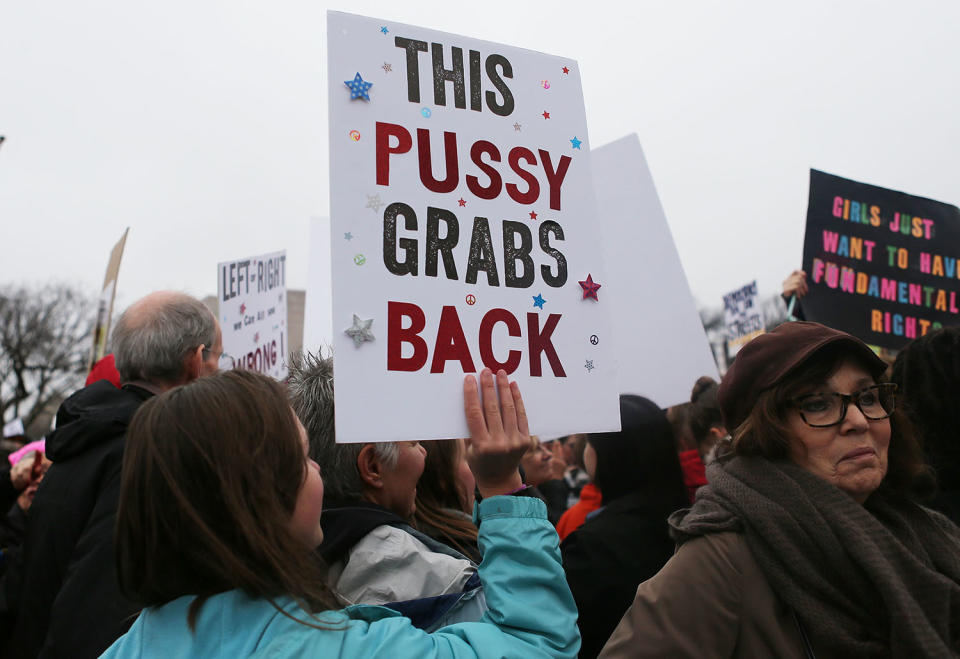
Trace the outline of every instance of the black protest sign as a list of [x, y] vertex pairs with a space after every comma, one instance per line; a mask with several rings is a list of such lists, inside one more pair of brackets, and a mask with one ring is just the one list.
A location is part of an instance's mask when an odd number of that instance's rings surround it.
[[809, 200], [802, 266], [808, 274], [810, 289], [802, 304], [806, 318], [850, 333], [870, 344], [895, 349], [901, 348], [911, 339], [943, 326], [960, 324], [960, 268], [960, 210], [955, 206], [811, 170]]

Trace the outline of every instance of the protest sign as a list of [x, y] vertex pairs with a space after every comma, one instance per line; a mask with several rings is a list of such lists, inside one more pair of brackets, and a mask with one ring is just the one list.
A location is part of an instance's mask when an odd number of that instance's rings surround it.
[[723, 296], [724, 304], [724, 319], [729, 348], [737, 349], [765, 331], [763, 313], [759, 305], [757, 283], [756, 279], [748, 284]]
[[110, 328], [113, 307], [119, 270], [126, 239], [129, 231], [129, 226], [124, 232], [121, 238], [112, 248], [98, 302], [97, 318], [93, 333], [93, 345], [87, 370], [89, 372], [96, 363], [104, 357]]
[[245, 258], [218, 264], [218, 303], [224, 353], [230, 358], [233, 368], [253, 370], [283, 380], [287, 375], [288, 342], [285, 252], [281, 251], [260, 256]]
[[809, 277], [809, 293], [801, 300], [806, 318], [849, 332], [870, 344], [898, 350], [911, 339], [943, 326], [960, 323], [960, 269], [957, 264], [960, 253], [960, 210], [955, 206], [811, 170], [809, 200], [803, 259], [803, 266]]
[[3, 425], [3, 438], [21, 436], [25, 434], [25, 428], [22, 419], [18, 417]]
[[520, 385], [533, 431], [544, 435], [619, 429], [619, 411], [607, 300], [579, 70], [576, 61], [455, 35], [336, 12], [328, 13], [333, 310], [337, 442], [464, 437], [467, 433], [462, 400], [463, 374], [503, 367]]
[[604, 249], [609, 285], [604, 287], [611, 302], [615, 330], [615, 352], [618, 363], [618, 392], [644, 395], [663, 407], [688, 401], [693, 383], [702, 375], [718, 376], [715, 362], [638, 137], [634, 134], [593, 150], [591, 160], [599, 213], [603, 227]]

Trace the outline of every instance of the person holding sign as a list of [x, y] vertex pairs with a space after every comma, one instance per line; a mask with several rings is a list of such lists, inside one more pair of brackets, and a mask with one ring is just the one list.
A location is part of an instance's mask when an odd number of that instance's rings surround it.
[[479, 381], [468, 375], [463, 384], [465, 416], [470, 430], [467, 458], [484, 499], [476, 509], [484, 558], [480, 571], [490, 611], [480, 623], [452, 625], [430, 635], [412, 626], [408, 619], [385, 607], [356, 605], [342, 610], [313, 554], [323, 537], [320, 522], [324, 486], [316, 464], [308, 458], [306, 432], [290, 408], [282, 385], [251, 371], [231, 371], [184, 386], [146, 402], [131, 423], [117, 530], [119, 580], [128, 593], [146, 606], [129, 632], [112, 646], [103, 657], [235, 657], [252, 655], [278, 657], [325, 656], [471, 657], [530, 656], [574, 657], [579, 649], [575, 607], [561, 567], [554, 533], [541, 501], [509, 495], [522, 487], [517, 465], [530, 440], [526, 415], [519, 389], [502, 370], [496, 376], [484, 369]]
[[720, 384], [719, 401], [732, 441], [727, 453], [707, 468], [709, 484], [700, 490], [693, 508], [671, 515], [670, 524], [680, 548], [657, 575], [640, 585], [632, 605], [602, 651], [601, 657], [796, 657], [955, 656], [960, 643], [960, 529], [943, 516], [915, 503], [930, 485], [930, 476], [908, 422], [896, 405], [896, 385], [878, 381], [887, 366], [859, 338], [815, 323], [793, 322], [758, 337], [744, 347]]

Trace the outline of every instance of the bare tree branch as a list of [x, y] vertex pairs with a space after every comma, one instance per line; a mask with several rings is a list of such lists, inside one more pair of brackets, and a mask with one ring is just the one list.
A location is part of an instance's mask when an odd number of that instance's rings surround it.
[[90, 296], [68, 284], [52, 284], [40, 288], [0, 287], [0, 411], [4, 419], [20, 417], [28, 427], [50, 404], [82, 384], [90, 348], [89, 339], [96, 307]]

